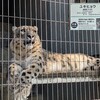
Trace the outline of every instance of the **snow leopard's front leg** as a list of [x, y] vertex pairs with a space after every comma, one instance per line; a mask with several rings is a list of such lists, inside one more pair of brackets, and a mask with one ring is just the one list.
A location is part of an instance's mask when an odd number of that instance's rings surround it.
[[34, 63], [28, 66], [28, 68], [22, 71], [20, 77], [21, 83], [26, 84], [32, 84], [32, 79], [36, 79], [41, 73], [42, 75], [43, 69], [43, 63], [39, 62], [40, 63], [36, 62], [38, 63]]
[[43, 63], [41, 62], [37, 62], [39, 63], [34, 63], [28, 66], [26, 69], [22, 70], [19, 77], [20, 83], [19, 85], [15, 87], [15, 92], [14, 90], [15, 97], [14, 95], [15, 100], [24, 100], [25, 99], [26, 100], [29, 95], [31, 92], [32, 84], [33, 86], [32, 79], [36, 79], [40, 74], [42, 74], [43, 69], [42, 71]]
[[22, 70], [21, 66], [15, 63], [13, 63], [9, 65], [9, 74], [8, 72], [9, 75], [8, 82], [13, 84], [17, 82], [19, 78], [19, 76]]
[[27, 100], [29, 95], [30, 95], [32, 87], [32, 85], [30, 84], [21, 84], [23, 85], [19, 85], [14, 91], [14, 100]]
[[32, 87], [32, 85], [30, 84], [20, 84], [18, 85], [11, 90], [10, 91], [10, 98], [11, 96], [10, 100], [27, 100], [29, 95], [30, 95]]
[[27, 98], [30, 94], [32, 86], [32, 84], [22, 84], [20, 79], [20, 75], [22, 70], [21, 66], [17, 65], [19, 64], [13, 63], [11, 65], [10, 63], [9, 70], [9, 76], [10, 76], [8, 80], [8, 82], [10, 85], [10, 93], [11, 97], [10, 95], [11, 99], [12, 100], [26, 100]]

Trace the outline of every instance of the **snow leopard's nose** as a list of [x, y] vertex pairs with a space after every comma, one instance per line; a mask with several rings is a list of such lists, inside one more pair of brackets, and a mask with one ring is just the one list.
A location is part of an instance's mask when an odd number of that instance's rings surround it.
[[32, 40], [24, 40], [24, 45], [31, 44], [32, 42]]
[[27, 35], [26, 39], [24, 41], [24, 45], [33, 44], [34, 42], [34, 37], [30, 35]]

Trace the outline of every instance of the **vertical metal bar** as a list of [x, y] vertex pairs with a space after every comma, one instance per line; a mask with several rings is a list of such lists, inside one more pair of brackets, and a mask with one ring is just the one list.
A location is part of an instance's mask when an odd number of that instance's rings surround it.
[[[92, 50], [92, 33], [90, 29], [89, 31], [90, 35], [90, 40], [88, 44], [87, 42], [88, 46], [89, 44]], [[89, 80], [88, 80], [89, 92], [89, 100], [93, 99], [91, 97], [91, 93], [92, 91], [90, 89], [90, 84], [91, 84]], [[90, 56], [92, 53], [90, 49]], [[89, 49], [88, 47], [88, 52], [89, 50]], [[88, 53], [86, 54], [89, 54], [89, 52]], [[88, 33], [88, 32], [87, 31], [87, 33]], [[89, 72], [89, 71], [88, 70], [88, 72]]]
[[[97, 31], [98, 43], [98, 49], [97, 47], [98, 51], [99, 57], [100, 59], [100, 38], [99, 40], [100, 36], [100, 30]], [[98, 80], [97, 83], [97, 88], [96, 86], [97, 90], [97, 99], [99, 99], [100, 97], [100, 86], [99, 88], [100, 82]], [[99, 2], [99, 0], [98, 0], [98, 4]], [[98, 77], [99, 79], [99, 74]]]
[[[100, 81], [97, 81], [97, 97], [99, 100], [100, 96], [100, 86], [99, 88], [100, 84]], [[100, 31], [98, 29], [98, 36], [99, 44], [98, 42], [99, 48], [98, 46], [99, 51], [99, 55], [100, 53], [100, 38], [99, 40], [100, 36]], [[99, 56], [100, 58], [100, 54]], [[99, 76], [98, 75], [98, 77], [99, 77]]]
[[[54, 6], [55, 5], [55, 22], [54, 23], [55, 23], [55, 37], [56, 37], [55, 43], [56, 42], [56, 47], [55, 48], [56, 50], [55, 51], [57, 52], [57, 3], [56, 3], [56, 0], [53, 1], [55, 2]], [[55, 97], [54, 97], [55, 95], [53, 94], [54, 92], [52, 93], [53, 97], [52, 98], [54, 100]], [[52, 92], [54, 90], [52, 86]], [[58, 86], [58, 83], [57, 83], [57, 86]], [[57, 91], [57, 92], [59, 92]], [[52, 77], [53, 78], [53, 77]], [[58, 90], [58, 89], [57, 89]], [[56, 92], [55, 93], [56, 93]]]
[[[69, 35], [69, 42], [68, 40], [69, 48], [69, 54], [71, 54], [71, 36], [70, 35], [72, 31], [70, 29], [68, 35], [69, 33], [68, 37]], [[69, 1], [71, 0], [68, 0], [68, 12], [69, 10], [68, 17], [68, 22], [70, 19], [70, 12], [71, 14], [70, 9], [70, 3], [73, 3]], [[72, 85], [72, 82], [68, 84], [71, 84], [71, 100], [73, 100]], [[69, 90], [67, 88], [68, 96], [67, 94], [68, 97], [67, 98], [69, 99]], [[69, 77], [71, 78], [71, 76]], [[71, 58], [71, 57], [70, 56], [70, 58]], [[70, 62], [71, 62], [71, 61], [70, 60]], [[71, 80], [71, 81], [72, 81], [73, 80]], [[67, 86], [68, 86], [68, 85], [67, 84]]]
[[4, 2], [3, 4], [3, 0], [2, 1], [2, 76], [1, 89], [1, 100], [3, 100], [3, 35], [4, 31], [3, 28], [4, 28], [3, 26], [4, 22], [3, 24], [4, 19], [3, 16], [4, 18], [4, 13], [3, 6]]
[[[78, 30], [78, 52], [80, 53], [80, 39], [79, 34], [80, 34]], [[80, 81], [80, 100], [82, 100], [82, 91], [81, 86], [82, 86]], [[79, 56], [79, 65], [81, 63], [80, 58], [80, 54]], [[81, 32], [82, 32], [82, 31], [81, 30]], [[81, 67], [81, 66], [80, 65], [80, 67]]]
[[[30, 5], [29, 3], [30, 7], [29, 9], [30, 13], [30, 24], [32, 27], [32, 21], [33, 23], [32, 16], [32, 0], [29, 1]], [[31, 88], [31, 98], [30, 99], [32, 100], [33, 96], [33, 91], [32, 93], [33, 90]], [[29, 6], [28, 5], [28, 7], [29, 7]], [[32, 52], [32, 51], [31, 50], [31, 52]], [[32, 79], [31, 80], [32, 82]]]
[[[51, 0], [50, 1], [50, 26], [51, 32], [50, 30], [51, 33], [50, 34], [51, 40], [50, 38], [51, 46], [51, 50], [53, 53], [53, 38], [52, 40], [53, 32], [53, 28], [52, 30], [53, 23], [52, 25], [53, 22], [52, 21], [53, 17], [52, 19], [52, 11], [53, 13], [52, 5], [53, 7]], [[47, 96], [49, 95], [49, 88], [47, 88], [48, 93], [47, 91], [48, 95]], [[48, 96], [47, 99], [49, 100]], [[48, 84], [47, 86], [49, 86]], [[53, 76], [53, 73], [52, 74]]]
[[[95, 48], [96, 54], [99, 54], [99, 53], [97, 49], [100, 49], [98, 47], [99, 43], [96, 39], [97, 39], [98, 33], [98, 31], [95, 32], [94, 30], [94, 36], [96, 33], [95, 39]], [[99, 93], [98, 88], [98, 82], [97, 80], [96, 87], [95, 85], [95, 81], [94, 84], [94, 94], [95, 92], [95, 87], [97, 88], [97, 95], [95, 94], [95, 99], [97, 97], [98, 99], [98, 91]], [[98, 74], [96, 75], [97, 77], [98, 79]], [[97, 69], [96, 72], [97, 73], [98, 73]], [[96, 44], [96, 42], [97, 42], [97, 43]], [[96, 58], [97, 58], [97, 57], [96, 56]], [[97, 53], [97, 52], [98, 52], [98, 53]]]
[[33, 22], [32, 24], [32, 0], [28, 1], [30, 2], [30, 24], [32, 27]]
[[[65, 2], [66, 4], [66, 0], [64, 0], [64, 33], [65, 31], [64, 37], [65, 35], [65, 53], [67, 53], [67, 38], [66, 34], [68, 34], [66, 31], [67, 24], [66, 26], [67, 23], [66, 20], [66, 16], [68, 15], [65, 15], [66, 13], [66, 9], [65, 11], [67, 3], [66, 5]], [[66, 74], [66, 90], [67, 94], [66, 92], [67, 95], [66, 96], [67, 100], [68, 100], [68, 89], [67, 76], [67, 71]], [[68, 12], [68, 14], [69, 14], [69, 13]]]
[[[98, 35], [98, 31], [94, 31], [93, 34], [94, 32], [94, 40], [95, 38], [94, 43], [95, 48], [94, 46], [95, 49], [95, 51], [96, 53], [94, 54], [97, 54], [97, 50], [98, 46], [97, 48], [98, 44], [98, 41], [96, 40]], [[95, 93], [95, 86], [97, 89], [97, 85], [98, 81], [97, 82], [93, 82], [93, 89], [94, 99], [97, 98], [98, 98], [98, 88], [97, 91], [97, 96]], [[96, 78], [97, 77], [99, 76], [96, 74]], [[99, 73], [97, 71], [96, 69], [96, 73], [97, 73]], [[95, 57], [97, 58], [96, 55]]]
[[[56, 17], [56, 1], [54, 1], [54, 7], [52, 8], [55, 8], [51, 10], [55, 12], [54, 17], [54, 23], [53, 24], [57, 23], [55, 22], [56, 20], [55, 21]], [[54, 89], [53, 80], [52, 83], [52, 100], [54, 100]], [[52, 80], [53, 78], [53, 72], [52, 74]], [[50, 26], [53, 27], [53, 26], [54, 25]], [[53, 35], [52, 31], [51, 32]], [[52, 2], [52, 4], [53, 4], [53, 3]], [[55, 29], [53, 31], [56, 29], [52, 28]], [[56, 33], [55, 32], [55, 34], [56, 34]], [[55, 42], [56, 42], [56, 41], [55, 40]], [[53, 43], [54, 43], [54, 42], [53, 41]]]
[[[72, 44], [71, 39], [71, 32], [72, 32], [74, 31], [69, 31], [69, 41], [70, 49], [69, 53], [71, 54], [72, 53], [71, 49], [72, 51], [72, 47], [71, 42]], [[73, 88], [72, 77], [71, 79], [71, 84], [70, 82], [71, 86], [71, 100], [73, 100]], [[69, 2], [71, 1], [68, 0], [68, 10], [69, 8], [70, 3]], [[69, 14], [68, 16], [68, 20], [70, 18]], [[71, 63], [72, 61], [71, 57], [70, 55]], [[70, 12], [69, 13], [70, 15]]]
[[[57, 73], [57, 100], [59, 100], [59, 83], [58, 83], [58, 73]], [[59, 23], [57, 22], [58, 19], [57, 18], [58, 15], [57, 14], [58, 9], [56, 9], [56, 25], [59, 25]], [[56, 7], [60, 5], [57, 5], [57, 4], [59, 4], [59, 2], [58, 3], [56, 3]], [[58, 51], [58, 44], [57, 44], [57, 51], [56, 52]], [[56, 33], [57, 33], [57, 29], [56, 29]], [[59, 43], [57, 39], [57, 43]], [[57, 28], [59, 27], [56, 26]], [[56, 1], [55, 1], [56, 2]], [[56, 34], [57, 35], [57, 34]], [[57, 66], [57, 65], [56, 66]]]
[[56, 50], [57, 53], [57, 21], [56, 23], [57, 19], [57, 13], [56, 15], [57, 11], [57, 7], [56, 9], [57, 5], [56, 0], [55, 1], [55, 30], [56, 42], [56, 48], [55, 46]]
[[[48, 32], [47, 27], [48, 27], [47, 24], [48, 26], [47, 21], [47, 13], [51, 13], [48, 11], [49, 9], [47, 11], [47, 1], [45, 1], [45, 13], [46, 25], [46, 49], [48, 52], [48, 35], [47, 37], [48, 33], [47, 35]], [[47, 100], [48, 100], [48, 86], [47, 88]], [[48, 79], [48, 74], [47, 77]], [[47, 83], [48, 85], [48, 80]], [[49, 21], [48, 20], [48, 22], [49, 22]], [[47, 60], [47, 57], [46, 58]], [[42, 90], [42, 92], [43, 92], [43, 91]]]
[[27, 19], [26, 14], [27, 14], [26, 9], [26, 0], [24, 0], [25, 2], [24, 6], [25, 4], [25, 27], [27, 24], [27, 22], [26, 17]]
[[[43, 31], [42, 28], [43, 26], [42, 26], [43, 23], [42, 23], [42, 12], [44, 12], [42, 11], [42, 6], [44, 6], [44, 5], [42, 5], [42, 2], [44, 1], [40, 0], [40, 27], [41, 27], [41, 40], [43, 42], [42, 33], [43, 33]], [[42, 85], [42, 98], [41, 99], [43, 100], [43, 81], [42, 82], [41, 85]], [[43, 80], [43, 77], [42, 77], [42, 80]], [[46, 25], [46, 27], [48, 26]], [[45, 6], [47, 6], [45, 5]], [[45, 12], [46, 13], [46, 11]]]
[[35, 0], [35, 15], [36, 25], [37, 27], [37, 0]]
[[[71, 76], [71, 84], [70, 82], [71, 86], [71, 100], [73, 100], [73, 88], [72, 77], [72, 73]], [[71, 50], [72, 46], [71, 48], [72, 45], [70, 44], [72, 43], [71, 40], [71, 36], [69, 34], [70, 41], [69, 39], [70, 47], [70, 54], [71, 54], [72, 51]], [[71, 56], [70, 56], [71, 62], [72, 62]], [[69, 33], [70, 33], [70, 32], [69, 31]]]
[[[100, 84], [100, 81], [97, 81], [97, 88], [96, 86], [97, 90], [97, 99], [99, 99], [100, 97], [100, 86], [99, 88]], [[97, 34], [98, 38], [99, 42], [98, 40], [99, 44], [98, 42], [99, 48], [98, 46], [99, 52], [97, 53], [100, 54], [100, 41], [99, 37], [100, 39], [100, 31], [98, 29]], [[98, 0], [98, 3], [100, 3], [100, 0]], [[100, 58], [100, 55], [99, 54], [99, 58]], [[98, 77], [99, 77], [99, 76], [98, 75]]]
[[[70, 33], [73, 32], [69, 30], [69, 41], [68, 41], [70, 49], [69, 52], [70, 55], [71, 53], [71, 47], [72, 49], [71, 44], [71, 38]], [[71, 80], [71, 84], [70, 82], [71, 86], [71, 100], [73, 100], [73, 96], [72, 85], [72, 78]], [[69, 7], [70, 4], [70, 0], [68, 0], [68, 10], [70, 10]], [[68, 20], [70, 18], [68, 14]], [[69, 95], [68, 93], [68, 97], [69, 99]], [[71, 13], [70, 11], [69, 14]]]
[[[96, 48], [95, 47], [96, 43], [95, 38], [96, 40], [96, 33], [94, 36], [95, 31], [90, 31], [91, 34], [91, 55], [93, 55], [93, 52], [92, 51], [95, 51], [96, 52]], [[92, 100], [93, 99], [95, 99], [95, 95], [94, 90], [95, 92], [94, 87], [94, 80], [93, 82], [93, 92], [91, 91], [93, 94]], [[94, 37], [94, 41], [93, 42], [92, 37]], [[92, 46], [93, 45], [95, 46]], [[92, 50], [93, 49], [95, 50]], [[95, 54], [96, 54], [97, 53], [95, 53]], [[94, 76], [93, 77], [94, 79]]]
[[[85, 49], [84, 45], [85, 45], [84, 41], [85, 40], [83, 39], [87, 37], [84, 37], [84, 33], [85, 34], [83, 30], [82, 32], [82, 43], [83, 43], [82, 45], [83, 51], [81, 52], [85, 54], [84, 47]], [[85, 95], [84, 93], [85, 98], [84, 96], [85, 100], [86, 100], [86, 91], [87, 93], [86, 88], [85, 75], [84, 77], [84, 87]]]
[[[29, 10], [30, 14], [30, 24], [32, 27], [32, 0], [29, 1], [29, 5], [28, 8], [30, 6]], [[31, 88], [31, 92], [30, 95], [31, 93], [31, 98], [30, 99], [32, 100], [33, 96], [33, 93]], [[32, 51], [31, 50], [31, 52], [32, 52]], [[31, 81], [32, 81], [32, 80], [31, 79]]]
[[[90, 97], [90, 83], [88, 79], [88, 83], [89, 93], [89, 98], [87, 99], [91, 100]], [[85, 40], [90, 41], [88, 40], [88, 36], [89, 32], [88, 34], [89, 31], [86, 31], [86, 35], [87, 39]], [[86, 43], [87, 47], [87, 51], [86, 49], [87, 53], [88, 55], [88, 50], [89, 46], [88, 48], [88, 42]]]
[[[15, 17], [15, 0], [14, 1], [14, 13], [13, 11], [14, 15], [14, 27], [16, 25], [15, 22], [16, 24]], [[14, 84], [11, 85], [14, 85], [14, 88], [13, 93], [15, 91], [15, 76], [14, 79]], [[14, 60], [16, 60], [16, 57], [14, 55]], [[14, 99], [15, 95], [15, 93], [13, 96]], [[14, 37], [15, 39], [15, 34]], [[14, 49], [15, 49], [15, 48], [14, 47]]]
[[[22, 22], [21, 17], [21, 5], [22, 7], [21, 3], [22, 5], [22, 0], [19, 0], [19, 23], [18, 23], [20, 27]], [[20, 85], [18, 88], [20, 88], [19, 90], [20, 94], [20, 99], [21, 99], [21, 79], [19, 83]], [[19, 60], [20, 62], [20, 66], [22, 61], [21, 60], [21, 55]], [[21, 45], [20, 46], [20, 55], [21, 53]], [[21, 44], [21, 39], [20, 38], [20, 42]], [[21, 38], [21, 35], [20, 36]]]
[[[87, 46], [86, 50], [86, 54], [88, 54], [88, 40], [89, 42], [88, 37], [88, 31], [86, 31], [86, 39], [87, 41], [86, 46]], [[88, 88], [90, 86], [89, 81], [87, 85], [88, 85]], [[88, 99], [90, 100], [90, 95], [89, 93], [89, 98]], [[87, 90], [86, 92], [88, 93]]]
[[[62, 24], [61, 20], [62, 22], [61, 17], [61, 7], [62, 5], [61, 0], [59, 0], [59, 11], [60, 21], [59, 19], [60, 27], [60, 50], [61, 54], [63, 54], [62, 47], [62, 41], [63, 43], [62, 39], [62, 35], [64, 35], [64, 33], [62, 33], [62, 28], [61, 30]], [[61, 84], [62, 88], [61, 89], [62, 94], [61, 92], [62, 98], [62, 100], [64, 100], [63, 93], [63, 82]], [[63, 78], [63, 73], [61, 77]], [[61, 80], [63, 81], [63, 79]], [[62, 69], [61, 70], [62, 72]]]
[[15, 22], [15, 0], [14, 1], [14, 13], [13, 11], [14, 15], [14, 27], [16, 25]]
[[60, 44], [60, 50], [62, 54], [62, 37], [63, 33], [61, 31], [61, 0], [59, 0], [59, 12], [60, 20], [59, 18], [60, 30], [60, 42], [59, 40]]
[[[36, 26], [38, 25], [37, 22], [37, 14], [38, 10], [37, 6], [38, 2], [39, 1], [35, 0], [35, 14]], [[37, 100], [38, 100], [38, 84], [36, 80], [36, 94], [37, 98], [36, 96]]]
[[[57, 21], [56, 23], [57, 19], [57, 5], [56, 0], [54, 0], [55, 4], [54, 2], [55, 8], [55, 23], [54, 21], [55, 25], [55, 35], [56, 41], [55, 39], [56, 45], [55, 50], [56, 48], [55, 52], [57, 52]], [[53, 95], [52, 99], [54, 100], [55, 96], [54, 98], [55, 95], [53, 94], [57, 92], [53, 92], [52, 95]], [[52, 92], [54, 90], [52, 86]], [[52, 78], [53, 78], [53, 77], [52, 76]], [[58, 84], [57, 83], [57, 85], [58, 85]]]
[[[73, 32], [74, 41], [73, 39], [74, 45], [74, 53], [76, 53], [76, 45], [75, 47], [76, 43], [75, 39], [76, 37], [75, 38], [76, 34], [76, 31]], [[77, 100], [77, 82], [75, 82], [75, 89], [76, 93], [75, 91], [76, 96], [76, 100]], [[75, 62], [75, 58], [76, 59], [74, 55], [74, 61], [72, 62]], [[77, 78], [77, 76], [74, 77]], [[79, 60], [78, 62], [80, 62]], [[79, 34], [78, 35], [79, 37]]]
[[[10, 41], [9, 36], [10, 36], [9, 31], [10, 33], [9, 28], [10, 28], [9, 25], [10, 25], [9, 20], [9, 0], [8, 1], [8, 66], [9, 66], [9, 62], [10, 58], [9, 49], [10, 45], [9, 47], [9, 39]], [[9, 79], [9, 67], [8, 68], [8, 75], [7, 79]], [[9, 90], [9, 82], [8, 84], [8, 92]], [[8, 93], [8, 100], [9, 100], [9, 91]]]
[[[50, 21], [47, 21], [47, 12], [48, 14], [47, 7], [47, 1], [45, 1], [45, 14], [46, 26], [46, 50], [48, 50], [48, 42], [47, 38], [48, 40], [47, 33], [48, 31], [47, 30], [48, 24], [46, 23]], [[47, 58], [46, 57], [46, 59], [47, 59]]]

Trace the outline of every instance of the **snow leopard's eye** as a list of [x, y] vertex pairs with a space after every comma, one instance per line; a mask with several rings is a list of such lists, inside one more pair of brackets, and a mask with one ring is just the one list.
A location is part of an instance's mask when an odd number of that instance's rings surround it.
[[24, 29], [19, 30], [22, 32], [23, 32], [27, 31]]
[[25, 28], [21, 29], [20, 28], [19, 33], [22, 35], [24, 35], [26, 32]]
[[36, 30], [33, 31], [36, 33]]
[[27, 37], [31, 39], [33, 37], [31, 35], [27, 35]]

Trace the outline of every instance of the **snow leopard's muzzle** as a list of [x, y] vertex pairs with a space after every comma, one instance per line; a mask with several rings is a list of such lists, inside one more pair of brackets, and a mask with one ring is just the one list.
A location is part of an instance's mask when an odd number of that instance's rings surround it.
[[29, 35], [27, 35], [27, 37], [24, 41], [24, 45], [27, 45], [34, 44], [34, 37], [33, 37]]

